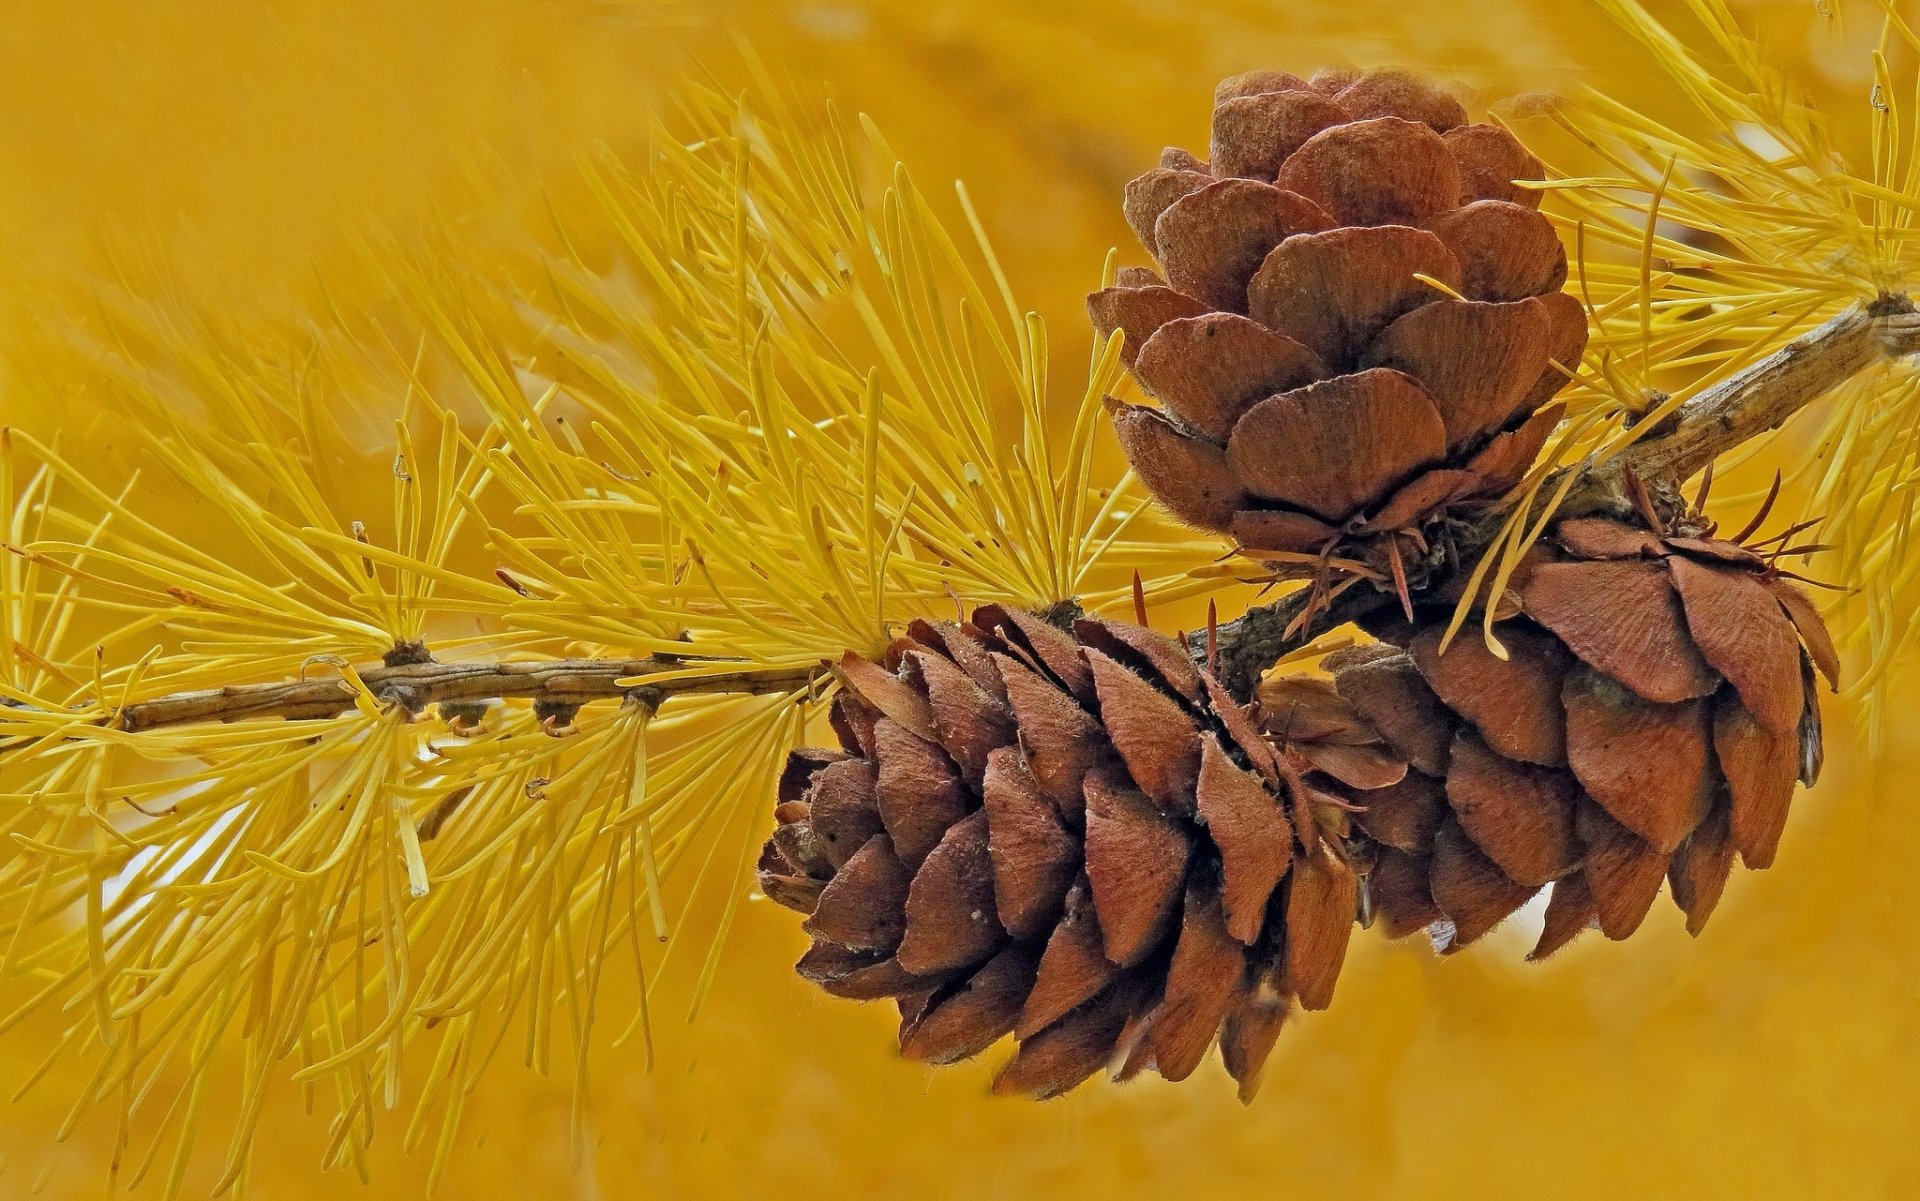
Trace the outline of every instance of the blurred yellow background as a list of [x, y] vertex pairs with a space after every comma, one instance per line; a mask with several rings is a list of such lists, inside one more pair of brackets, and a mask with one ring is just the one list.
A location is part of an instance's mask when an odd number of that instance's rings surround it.
[[[593, 1062], [591, 1115], [576, 1169], [568, 1081], [502, 1065], [474, 1098], [440, 1190], [444, 1197], [1150, 1197], [1169, 1189], [1349, 1197], [1920, 1196], [1920, 1091], [1911, 1060], [1920, 1038], [1920, 889], [1904, 860], [1920, 834], [1905, 782], [1920, 768], [1920, 736], [1897, 720], [1871, 762], [1840, 704], [1829, 712], [1829, 777], [1800, 802], [1775, 871], [1736, 875], [1718, 917], [1696, 943], [1665, 903], [1631, 945], [1586, 938], [1544, 967], [1518, 962], [1533, 936], [1521, 921], [1467, 954], [1442, 963], [1420, 945], [1359, 937], [1334, 1008], [1287, 1031], [1258, 1101], [1242, 1110], [1216, 1063], [1185, 1084], [1092, 1085], [1047, 1106], [987, 1097], [990, 1062], [931, 1072], [892, 1055], [890, 1011], [828, 1000], [788, 970], [804, 940], [787, 913], [746, 905], [698, 1022], [684, 1023], [693, 960], [671, 967], [653, 1004], [659, 1056], [650, 1073], [637, 1046], [605, 1049]], [[351, 287], [353, 231], [376, 227], [401, 235], [440, 221], [484, 228], [496, 205], [567, 204], [574, 149], [598, 142], [628, 153], [676, 73], [706, 64], [729, 80], [736, 32], [776, 69], [874, 117], [927, 186], [964, 176], [1021, 295], [1050, 319], [1063, 371], [1085, 355], [1080, 302], [1110, 245], [1137, 254], [1118, 212], [1119, 187], [1165, 144], [1202, 144], [1212, 82], [1247, 67], [1392, 62], [1442, 71], [1482, 98], [1597, 81], [1656, 110], [1669, 103], [1638, 54], [1586, 0], [969, 0], [832, 0], [774, 5], [555, 0], [545, 3], [14, 2], [0, 29], [0, 268], [8, 303], [46, 310], [85, 303], [91, 286], [123, 272], [167, 281], [181, 303], [297, 313], [320, 302], [379, 303]], [[1828, 113], [1846, 145], [1863, 145], [1877, 6], [1830, 15], [1833, 0], [1738, 5], [1743, 18]], [[99, 1196], [117, 1132], [96, 1118], [52, 1148], [73, 1085], [57, 1075], [0, 1114], [0, 1196]], [[401, 1154], [398, 1122], [382, 1129], [370, 1189], [317, 1169], [328, 1132], [286, 1087], [264, 1122], [251, 1192], [270, 1200], [423, 1194], [429, 1156]], [[31, 1024], [0, 1043], [0, 1086], [10, 1089], [39, 1061]], [[0, 418], [44, 428], [61, 417], [22, 391], [0, 396]], [[203, 1195], [212, 1174], [195, 1169], [183, 1195]], [[1920, 703], [1905, 683], [1890, 712]]]

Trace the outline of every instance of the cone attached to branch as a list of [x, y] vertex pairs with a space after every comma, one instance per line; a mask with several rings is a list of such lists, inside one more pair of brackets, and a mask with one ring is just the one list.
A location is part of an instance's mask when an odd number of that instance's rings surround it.
[[1642, 922], [1664, 881], [1696, 934], [1716, 906], [1736, 855], [1752, 870], [1772, 863], [1796, 783], [1813, 783], [1822, 757], [1815, 674], [1833, 683], [1839, 667], [1823, 623], [1807, 596], [1774, 564], [1784, 542], [1748, 548], [1691, 518], [1668, 530], [1651, 512], [1643, 523], [1588, 516], [1561, 522], [1551, 542], [1535, 550], [1514, 578], [1519, 613], [1493, 627], [1502, 655], [1469, 627], [1442, 652], [1446, 617], [1382, 632], [1391, 642], [1330, 655], [1337, 689], [1413, 767], [1400, 784], [1373, 794], [1354, 823], [1378, 845], [1367, 887], [1390, 935], [1429, 927], [1442, 947], [1465, 945], [1484, 934], [1549, 883], [1553, 887], [1537, 958], [1596, 924], [1609, 938], [1626, 938]]
[[1226, 1066], [1248, 1097], [1289, 1009], [1329, 1003], [1355, 915], [1357, 880], [1343, 793], [1396, 784], [1406, 769], [1328, 685], [1307, 706], [1288, 696], [1281, 715], [1242, 708], [1172, 640], [1137, 626], [1081, 619], [1066, 633], [1027, 613], [988, 605], [962, 625], [916, 622], [881, 664], [848, 656], [831, 716], [841, 747], [793, 754], [759, 875], [766, 895], [805, 914], [813, 943], [797, 970], [838, 997], [897, 1000], [902, 1054], [936, 1064], [970, 1058], [1011, 1032], [1019, 1049], [995, 1081], [999, 1092], [1055, 1096], [1110, 1064], [1123, 1078], [1150, 1066], [1171, 1080], [1191, 1074], [1217, 1040]]
[[1568, 264], [1554, 227], [1537, 212], [1538, 194], [1513, 182], [1543, 178], [1543, 168], [1504, 128], [1470, 123], [1462, 106], [1443, 88], [1402, 71], [1318, 75], [1311, 83], [1275, 71], [1228, 79], [1217, 92], [1209, 161], [1175, 149], [1126, 189], [1125, 214], [1162, 270], [1129, 269], [1088, 303], [1097, 328], [1123, 334], [1122, 356], [1159, 409], [1112, 403], [1118, 437], [1141, 478], [1164, 506], [1191, 524], [1222, 532], [1282, 574], [1307, 574], [1334, 560], [1401, 585], [1446, 556], [1432, 547], [1435, 519], [1502, 495], [1523, 478], [1558, 418], [1546, 405], [1581, 357], [1587, 334], [1584, 308], [1562, 289]]

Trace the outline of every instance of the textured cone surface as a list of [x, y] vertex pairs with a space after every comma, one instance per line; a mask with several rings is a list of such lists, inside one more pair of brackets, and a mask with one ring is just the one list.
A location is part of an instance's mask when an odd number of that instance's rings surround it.
[[1069, 635], [1026, 613], [988, 605], [962, 625], [916, 622], [880, 663], [848, 658], [831, 714], [841, 749], [794, 751], [758, 873], [767, 896], [804, 914], [813, 943], [797, 970], [835, 996], [898, 1001], [902, 1054], [932, 1064], [970, 1058], [1011, 1033], [1019, 1047], [996, 1080], [997, 1091], [1052, 1097], [1111, 1064], [1124, 1076], [1151, 1067], [1172, 1080], [1191, 1074], [1214, 1044], [1247, 1095], [1290, 1007], [1322, 1007], [1331, 997], [1356, 911], [1358, 883], [1339, 797], [1402, 781], [1406, 768], [1327, 683], [1269, 687], [1255, 711], [1241, 708], [1170, 639], [1138, 627], [1083, 619]]
[[1536, 958], [1550, 955], [1589, 927], [1618, 940], [1634, 933], [1665, 884], [1696, 935], [1719, 900], [1736, 855], [1750, 868], [1766, 867], [1774, 857], [1802, 765], [1819, 759], [1816, 669], [1831, 682], [1838, 669], [1825, 630], [1811, 604], [1754, 552], [1710, 536], [1669, 536], [1608, 517], [1565, 520], [1516, 581], [1522, 614], [1494, 627], [1502, 655], [1477, 636], [1477, 615], [1443, 652], [1447, 612], [1390, 635], [1398, 645], [1357, 648], [1327, 658], [1338, 690], [1412, 768], [1401, 783], [1366, 795], [1354, 825], [1374, 843], [1368, 894], [1390, 937], [1426, 928], [1444, 950], [1484, 935], [1545, 885], [1553, 889]]
[[1553, 225], [1536, 211], [1540, 194], [1515, 182], [1543, 178], [1543, 167], [1502, 127], [1473, 123], [1448, 91], [1413, 74], [1391, 71], [1316, 76], [1311, 84], [1281, 72], [1257, 72], [1227, 80], [1216, 93], [1208, 161], [1175, 150], [1126, 188], [1124, 212], [1160, 271], [1131, 268], [1088, 303], [1096, 327], [1123, 334], [1122, 356], [1159, 408], [1114, 404], [1116, 431], [1139, 475], [1164, 506], [1184, 521], [1232, 536], [1244, 551], [1297, 574], [1328, 548], [1383, 568], [1404, 552], [1400, 542], [1444, 512], [1498, 497], [1524, 475], [1554, 422], [1528, 422], [1565, 382], [1586, 344], [1585, 310], [1564, 292], [1566, 257]]

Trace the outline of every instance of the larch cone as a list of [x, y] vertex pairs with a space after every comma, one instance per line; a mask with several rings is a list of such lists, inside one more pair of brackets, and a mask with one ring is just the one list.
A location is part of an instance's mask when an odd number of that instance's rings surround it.
[[1840, 665], [1813, 602], [1764, 555], [1708, 532], [1664, 533], [1606, 516], [1568, 519], [1521, 564], [1510, 591], [1519, 611], [1493, 626], [1505, 659], [1486, 645], [1474, 620], [1443, 650], [1446, 612], [1377, 630], [1388, 643], [1338, 652], [1326, 661], [1339, 691], [1412, 766], [1398, 786], [1371, 794], [1354, 823], [1377, 845], [1368, 882], [1371, 899], [1390, 936], [1428, 928], [1443, 949], [1469, 944], [1551, 884], [1545, 928], [1533, 957], [1547, 956], [1591, 926], [1622, 940], [1638, 929], [1664, 884], [1696, 935], [1718, 903], [1736, 856], [1751, 870], [1773, 863], [1796, 785], [1814, 783], [1822, 755], [1816, 674], [1834, 684]]
[[[1324, 681], [1312, 686], [1312, 713], [1264, 714], [1240, 705], [1173, 640], [1138, 626], [1082, 619], [1066, 632], [1022, 611], [987, 605], [964, 624], [916, 622], [880, 663], [848, 656], [830, 715], [841, 746], [795, 751], [783, 781], [775, 831], [758, 866], [766, 895], [804, 914], [813, 943], [796, 968], [834, 996], [897, 1001], [902, 1055], [936, 1064], [968, 1059], [1011, 1032], [1019, 1048], [996, 1078], [997, 1091], [1049, 1098], [1113, 1063], [1122, 1079], [1149, 1067], [1176, 1081], [1192, 1073], [1217, 1041], [1224, 1064], [1249, 1098], [1289, 1009], [1327, 1006], [1346, 951], [1359, 889], [1343, 796], [1399, 781], [1407, 769]], [[1292, 729], [1280, 738], [1262, 731], [1276, 720]]]
[[1309, 82], [1281, 72], [1258, 72], [1226, 80], [1216, 94], [1209, 159], [1176, 150], [1127, 186], [1124, 213], [1160, 269], [1124, 268], [1115, 285], [1088, 297], [1096, 328], [1123, 334], [1122, 357], [1158, 408], [1109, 402], [1119, 440], [1145, 486], [1177, 518], [1223, 534], [1282, 574], [1309, 574], [1333, 560], [1362, 566], [1382, 581], [1426, 577], [1436, 520], [1497, 499], [1524, 477], [1561, 414], [1549, 403], [1579, 361], [1587, 339], [1586, 311], [1566, 292], [1567, 258], [1553, 225], [1537, 211], [1540, 194], [1515, 182], [1543, 178], [1543, 166], [1502, 127], [1475, 123], [1446, 89], [1406, 72], [1324, 73]]

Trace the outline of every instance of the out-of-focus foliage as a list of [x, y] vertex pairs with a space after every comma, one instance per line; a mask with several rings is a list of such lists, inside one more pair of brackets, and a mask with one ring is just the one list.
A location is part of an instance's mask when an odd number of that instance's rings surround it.
[[[1200, 144], [1211, 81], [1245, 67], [1394, 62], [1450, 73], [1485, 97], [1586, 82], [1685, 137], [1715, 128], [1637, 41], [1588, 3], [999, 3], [280, 5], [235, 0], [182, 13], [112, 3], [23, 7], [1, 47], [0, 248], [9, 274], [5, 415], [99, 486], [70, 498], [70, 529], [9, 528], [7, 541], [55, 540], [91, 571], [138, 519], [187, 532], [214, 560], [308, 581], [290, 594], [195, 608], [172, 631], [263, 677], [318, 655], [362, 662], [402, 635], [483, 651], [644, 649], [678, 631], [627, 628], [623, 564], [673, 580], [654, 514], [625, 509], [617, 485], [649, 456], [743, 425], [776, 390], [849, 451], [845, 478], [817, 480], [825, 520], [867, 530], [853, 458], [876, 364], [888, 406], [928, 401], [915, 420], [954, 416], [926, 372], [849, 355], [812, 379], [715, 371], [681, 394], [716, 397], [706, 420], [625, 428], [607, 421], [667, 369], [873, 343], [856, 303], [809, 330], [797, 297], [757, 297], [733, 329], [658, 322], [642, 298], [675, 289], [702, 313], [724, 312], [741, 273], [635, 274], [653, 251], [725, 263], [736, 208], [753, 153], [732, 153], [735, 30], [778, 72], [832, 81], [843, 143], [891, 183], [853, 113], [875, 116], [924, 193], [961, 240], [967, 221], [943, 181], [961, 175], [1016, 295], [1050, 321], [1050, 344], [1001, 307], [979, 258], [965, 249], [1006, 356], [982, 343], [995, 419], [1014, 432], [1049, 374], [1061, 477], [1078, 469], [1069, 433], [1089, 360], [1078, 304], [1111, 244], [1131, 248], [1116, 197], [1162, 143]], [[743, 804], [683, 841], [681, 929], [734, 928], [722, 957], [695, 940], [673, 944], [644, 1014], [629, 951], [583, 1011], [563, 927], [604, 946], [651, 922], [639, 822], [608, 823], [595, 802], [632, 793], [639, 715], [610, 709], [553, 747], [524, 720], [425, 761], [447, 733], [362, 715], [329, 729], [343, 767], [325, 800], [366, 814], [345, 854], [396, 852], [340, 971], [391, 975], [401, 953], [376, 911], [407, 888], [404, 825], [365, 772], [392, 770], [410, 807], [472, 779], [475, 828], [510, 838], [483, 846], [451, 825], [434, 861], [463, 871], [427, 899], [516, 896], [572, 915], [447, 924], [413, 952], [408, 986], [448, 1011], [418, 1047], [335, 1070], [342, 1041], [378, 1045], [382, 1008], [327, 1016], [306, 1085], [274, 1072], [256, 1114], [240, 1102], [295, 994], [253, 987], [274, 964], [238, 916], [210, 948], [182, 947], [164, 924], [118, 998], [58, 977], [110, 949], [54, 943], [43, 977], [69, 1011], [29, 1010], [0, 1046], [23, 1081], [47, 1051], [121, 1023], [152, 963], [252, 964], [169, 1006], [180, 1026], [126, 1034], [182, 1049], [120, 1075], [199, 1111], [204, 1130], [258, 1129], [244, 1183], [274, 1201], [336, 1195], [322, 1159], [364, 1164], [380, 1195], [418, 1196], [439, 1160], [442, 1196], [734, 1196], [748, 1188], [864, 1195], [1140, 1196], [1213, 1186], [1429, 1196], [1911, 1194], [1920, 1184], [1901, 1050], [1917, 1035], [1913, 887], [1895, 857], [1920, 824], [1878, 786], [1912, 771], [1920, 748], [1896, 727], [1876, 765], [1840, 745], [1831, 779], [1801, 805], [1776, 872], [1740, 880], [1702, 943], [1671, 922], [1625, 948], [1586, 942], [1541, 968], [1520, 966], [1521, 928], [1451, 960], [1362, 938], [1334, 1009], [1287, 1033], [1260, 1102], [1242, 1111], [1216, 1068], [1183, 1086], [1092, 1086], [1048, 1107], [988, 1100], [983, 1066], [929, 1074], [892, 1056], [884, 1012], [822, 1002], [787, 970], [800, 938], [780, 915], [741, 899], [737, 858], [759, 828], [765, 751], [790, 734], [797, 698], [736, 701], [732, 738], [678, 766], [671, 707], [648, 732], [654, 796], [726, 782]], [[130, 1176], [162, 1127], [163, 1103], [121, 1132], [112, 1095], [50, 1152], [67, 1105], [121, 1068], [110, 1049], [95, 1061], [60, 1056], [0, 1129], [0, 1189], [95, 1197], [107, 1161]], [[1800, 2], [1740, 9], [1837, 146], [1871, 163], [1877, 8], [1858, 3], [1837, 19]], [[139, 664], [151, 569], [106, 569], [129, 603], [108, 687], [13, 657], [0, 681], [24, 698], [96, 704], [168, 683], [169, 661]], [[679, 121], [716, 135], [662, 176], [645, 170], [653, 115], [697, 56], [722, 77]], [[92, 820], [91, 775], [130, 751], [105, 739], [57, 762], [42, 787], [83, 799], [62, 838], [95, 851], [140, 829]], [[1801, 489], [1864, 530], [1844, 571], [1890, 553], [1884, 487], [1822, 492], [1811, 473]], [[1803, 322], [1876, 277], [1783, 256], [1747, 284], [1817, 284]], [[1846, 411], [1896, 484], [1907, 409], [1891, 390]], [[101, 880], [15, 842], [80, 932]], [[43, 604], [12, 635], [81, 665], [115, 620], [54, 630]], [[245, 840], [214, 792], [181, 805], [208, 833], [185, 858], [220, 876], [218, 848]], [[1637, 319], [1614, 334], [1616, 397], [1689, 384], [1685, 367], [1636, 374]], [[770, 659], [859, 642], [865, 608], [790, 626], [819, 640], [769, 643]], [[162, 413], [216, 432], [211, 460], [155, 458]], [[769, 507], [715, 510], [688, 481], [686, 526], [741, 537]], [[223, 480], [272, 495], [279, 521], [236, 523], [222, 513]], [[249, 764], [327, 751], [242, 730], [228, 754]], [[214, 1187], [230, 1163], [213, 1135], [181, 1174], [186, 1196]], [[529, 792], [581, 841], [515, 830], [508, 816]], [[17, 560], [5, 595], [65, 595], [51, 566]], [[262, 868], [243, 877], [255, 900], [332, 895]], [[307, 797], [285, 776], [250, 821], [297, 823]], [[1890, 592], [1870, 646], [1890, 668], [1907, 642]], [[951, 532], [1004, 504], [918, 497]], [[247, 573], [199, 566], [183, 546], [177, 564], [200, 600]], [[704, 609], [716, 640], [766, 620], [751, 605]], [[6, 500], [70, 484], [36, 478], [22, 439]], [[570, 1072], [595, 1016], [609, 1036], [583, 1085]], [[592, 499], [564, 512], [542, 506], [545, 471]], [[493, 985], [539, 999], [517, 1013], [473, 1008]], [[1674, 320], [1699, 300], [1679, 270], [1660, 282]], [[391, 1103], [424, 1116], [411, 1132], [387, 1115], [363, 1150], [371, 1110]], [[1822, 464], [1791, 428], [1769, 461]], [[900, 612], [943, 594], [908, 570]], [[478, 431], [485, 414], [506, 418], [512, 457]], [[951, 464], [966, 429], [922, 429]], [[258, 453], [297, 441], [324, 472]], [[158, 878], [174, 871], [134, 847], [125, 862]], [[435, 975], [456, 959], [506, 979]], [[838, 288], [830, 258], [797, 278]], [[1892, 73], [1913, 57], [1897, 35], [1885, 48]], [[498, 563], [532, 596], [493, 588]], [[1090, 478], [1120, 476], [1103, 444]], [[779, 486], [777, 455], [748, 456]], [[977, 581], [1019, 576], [999, 559]], [[167, 1142], [145, 1188], [169, 1174]], [[236, 423], [264, 410], [270, 435]], [[559, 553], [577, 533], [595, 555]]]

